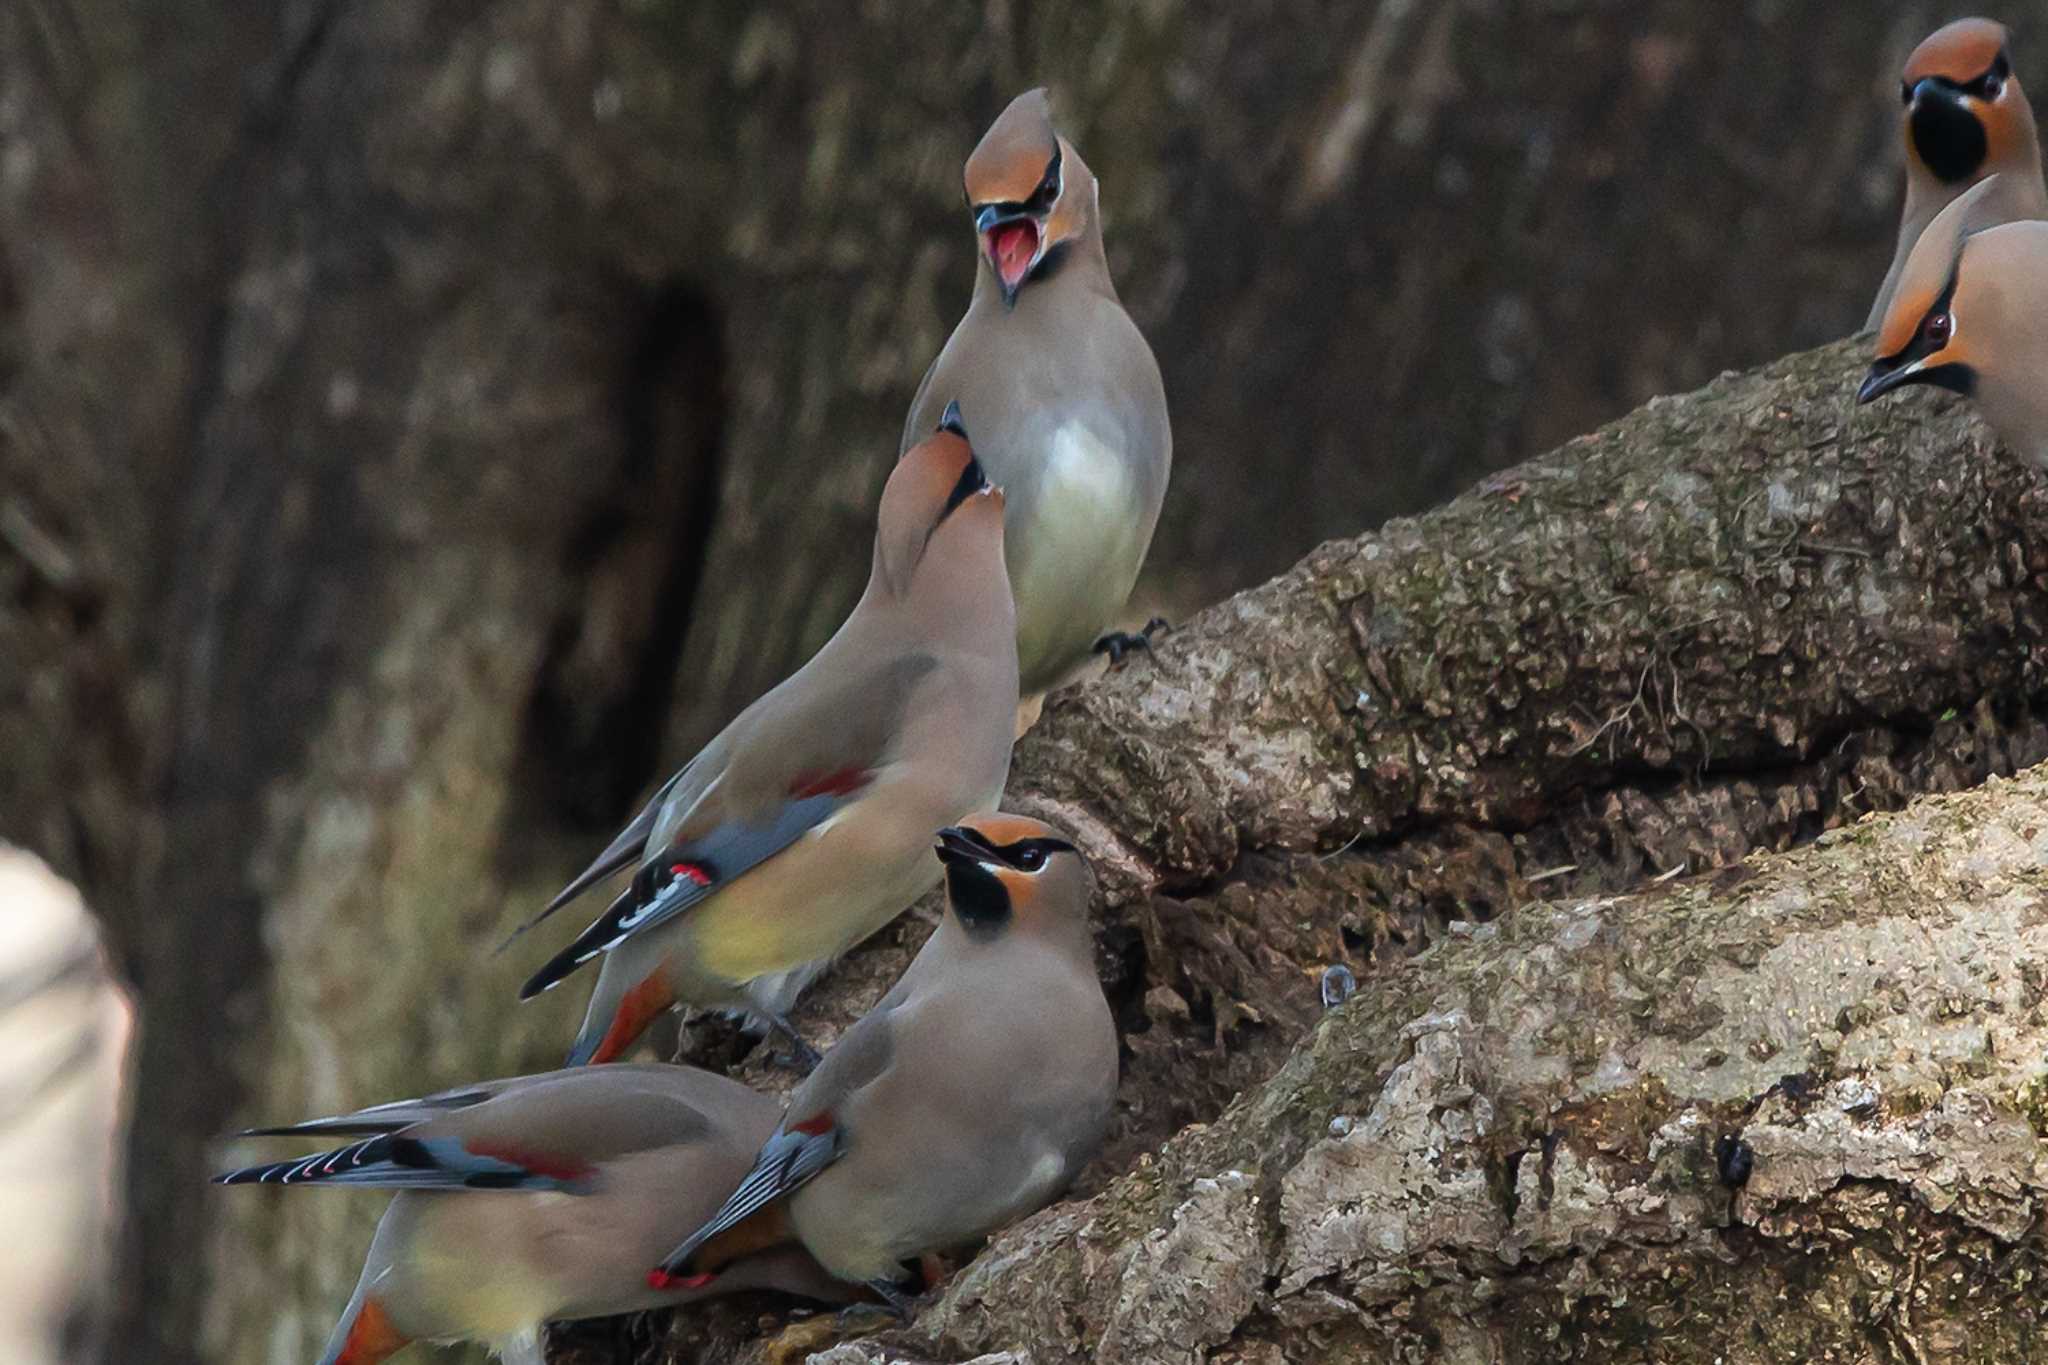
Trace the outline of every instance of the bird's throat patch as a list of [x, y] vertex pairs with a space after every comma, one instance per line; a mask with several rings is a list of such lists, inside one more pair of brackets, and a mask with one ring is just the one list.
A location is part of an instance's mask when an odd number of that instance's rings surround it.
[[948, 899], [963, 927], [972, 939], [984, 939], [1000, 934], [1012, 917], [1013, 909], [1008, 890], [997, 876], [977, 863], [948, 863], [946, 871]]

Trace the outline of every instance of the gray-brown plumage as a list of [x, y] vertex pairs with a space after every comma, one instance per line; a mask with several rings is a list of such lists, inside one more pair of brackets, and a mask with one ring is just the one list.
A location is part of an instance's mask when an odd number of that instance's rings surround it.
[[1075, 148], [1054, 130], [1044, 90], [1031, 90], [1011, 102], [965, 163], [965, 184], [979, 247], [975, 290], [966, 314], [928, 371], [909, 412], [902, 445], [907, 451], [957, 399], [989, 477], [1009, 495], [1007, 557], [1016, 602], [1021, 689], [1026, 697], [1045, 692], [1084, 661], [1124, 606], [1143, 564], [1168, 484], [1172, 439], [1163, 387], [1154, 355], [1117, 297], [1104, 254], [1098, 184]]
[[356, 1289], [321, 1358], [322, 1365], [374, 1365], [412, 1341], [478, 1341], [537, 1361], [539, 1328], [547, 1322], [659, 1307], [744, 1288], [776, 1288], [809, 1297], [843, 1301], [848, 1295], [798, 1247], [784, 1247], [734, 1265], [712, 1285], [650, 1287], [646, 1268], [686, 1229], [714, 1213], [776, 1123], [781, 1104], [724, 1077], [680, 1066], [624, 1065], [570, 1070], [488, 1082], [250, 1135], [359, 1136], [362, 1140], [309, 1157], [229, 1172], [217, 1183], [355, 1186], [397, 1191], [374, 1236]]
[[793, 1096], [783, 1121], [717, 1216], [682, 1243], [660, 1269], [687, 1284], [713, 1283], [740, 1256], [798, 1239], [833, 1274], [868, 1284], [895, 1304], [902, 1260], [962, 1244], [1046, 1204], [1066, 1186], [1100, 1143], [1113, 1108], [1118, 1070], [1117, 1037], [1094, 967], [1086, 865], [1070, 843], [1048, 826], [1020, 817], [992, 814], [940, 832], [950, 912], [898, 984], [853, 1027]]
[[868, 589], [840, 629], [805, 666], [742, 713], [660, 792], [600, 857], [541, 913], [543, 917], [613, 871], [638, 863], [639, 872], [606, 913], [527, 982], [522, 999], [549, 988], [592, 957], [605, 961], [569, 1062], [610, 1062], [625, 1053], [655, 1017], [677, 1003], [741, 1010], [780, 1026], [796, 995], [818, 970], [893, 918], [938, 881], [928, 848], [931, 829], [998, 802], [1007, 773], [1018, 696], [1014, 616], [1004, 565], [1004, 494], [986, 480], [955, 413], [897, 464], [883, 493]]
[[1966, 191], [1992, 175], [2001, 178], [1995, 193], [1979, 198], [1977, 212], [1987, 224], [2048, 217], [2048, 188], [2044, 188], [2038, 135], [2029, 102], [2010, 64], [2005, 27], [1987, 19], [1971, 18], [1951, 22], [1927, 37], [1908, 58], [1902, 77], [1902, 127], [1907, 167], [1906, 193], [1895, 253], [1865, 323], [1865, 331], [1880, 328], [1915, 244], [1935, 216]]
[[2002, 176], [1983, 181], [1936, 216], [1913, 250], [1878, 336], [1877, 356], [1857, 396], [1864, 403], [1900, 387], [1925, 383], [1969, 396], [2006, 445], [2032, 463], [2048, 468], [2048, 222], [2033, 220], [2001, 222], [1994, 217]]

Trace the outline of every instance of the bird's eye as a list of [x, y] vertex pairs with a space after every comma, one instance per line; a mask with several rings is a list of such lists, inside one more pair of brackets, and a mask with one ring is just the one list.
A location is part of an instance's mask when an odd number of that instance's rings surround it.
[[1997, 99], [2002, 91], [2004, 85], [1997, 75], [1990, 75], [1984, 78], [1981, 89], [1983, 98], [1988, 101]]
[[1046, 860], [1043, 852], [1039, 848], [1031, 847], [1021, 851], [1017, 859], [1017, 864], [1020, 869], [1029, 872], [1035, 872], [1044, 866]]
[[1943, 312], [1931, 316], [1923, 323], [1922, 337], [1932, 348], [1938, 349], [1947, 344], [1952, 331], [1952, 320], [1949, 313]]

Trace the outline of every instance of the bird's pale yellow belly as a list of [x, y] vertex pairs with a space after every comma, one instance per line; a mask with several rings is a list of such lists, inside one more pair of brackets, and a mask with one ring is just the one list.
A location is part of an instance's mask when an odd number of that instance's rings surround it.
[[1006, 530], [1008, 559], [1017, 610], [1021, 684], [1025, 694], [1044, 691], [1085, 660], [1093, 645], [1123, 607], [1142, 566], [1148, 536], [1137, 506], [1137, 491], [1123, 456], [1084, 425], [1071, 423], [1055, 431], [1045, 456], [1045, 474], [1037, 497]]

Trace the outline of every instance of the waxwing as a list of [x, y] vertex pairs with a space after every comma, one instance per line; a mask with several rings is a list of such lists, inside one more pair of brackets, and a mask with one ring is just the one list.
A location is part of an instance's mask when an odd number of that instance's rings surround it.
[[657, 1016], [675, 1004], [725, 1008], [782, 1031], [811, 1059], [785, 1018], [799, 991], [824, 966], [895, 917], [939, 880], [927, 850], [930, 829], [997, 802], [1007, 774], [1018, 697], [1013, 608], [1003, 565], [1004, 494], [990, 485], [968, 442], [958, 406], [949, 406], [936, 431], [900, 461], [884, 488], [869, 586], [844, 625], [805, 666], [748, 708], [665, 785], [594, 863], [535, 918], [543, 918], [606, 876], [634, 864], [640, 869], [606, 912], [526, 983], [521, 998], [531, 998], [596, 956], [605, 960], [568, 1063], [607, 1062], [621, 1057]]
[[1909, 57], [1901, 77], [1902, 129], [1906, 150], [1907, 188], [1895, 253], [1865, 325], [1866, 332], [1880, 327], [1914, 246], [1932, 219], [1957, 197], [1992, 174], [2002, 177], [1997, 193], [1979, 202], [1985, 224], [2048, 217], [2048, 189], [2044, 189], [2036, 127], [2029, 103], [2011, 66], [2004, 26], [1982, 18], [1966, 18], [1946, 25], [1925, 39]]
[[1171, 435], [1163, 386], [1153, 353], [1116, 296], [1104, 254], [1098, 184], [1074, 147], [1056, 132], [1043, 89], [1019, 95], [996, 120], [965, 164], [965, 190], [978, 248], [977, 278], [969, 309], [928, 371], [911, 406], [902, 443], [906, 451], [931, 428], [946, 403], [957, 397], [973, 426], [977, 456], [1008, 497], [1007, 561], [1016, 603], [1021, 690], [1028, 697], [1044, 693], [1100, 648], [1117, 657], [1146, 637], [1105, 633], [1124, 607], [1151, 543], [1171, 469]]
[[1924, 384], [1946, 388], [1973, 399], [1986, 421], [2010, 448], [2036, 465], [2048, 466], [2048, 221], [1995, 222], [1984, 227], [1986, 203], [1996, 204], [2001, 176], [1986, 180], [1938, 214], [1914, 249], [1877, 339], [1877, 357], [1859, 391], [1858, 402], [1868, 402], [1901, 386]]
[[705, 1289], [764, 1250], [799, 1241], [835, 1276], [864, 1283], [900, 1309], [907, 1305], [897, 1286], [904, 1259], [955, 1247], [1043, 1206], [1063, 1190], [1100, 1144], [1113, 1109], [1118, 1071], [1118, 1038], [1094, 967], [1087, 868], [1071, 842], [1037, 821], [999, 813], [940, 831], [938, 854], [945, 866], [948, 914], [897, 985], [847, 1033], [794, 1095], [780, 1125], [717, 1215], [687, 1238], [649, 1279]]
[[848, 1295], [796, 1245], [736, 1264], [714, 1284], [651, 1288], [645, 1267], [687, 1229], [714, 1213], [776, 1123], [781, 1104], [732, 1080], [692, 1068], [620, 1064], [487, 1082], [285, 1127], [252, 1130], [248, 1136], [358, 1137], [357, 1141], [316, 1155], [237, 1170], [216, 1177], [216, 1183], [369, 1187], [397, 1191], [373, 1238], [357, 1287], [321, 1358], [321, 1365], [375, 1365], [412, 1341], [481, 1341], [509, 1357], [539, 1361], [539, 1331], [546, 1322], [661, 1307], [743, 1288], [770, 1288], [840, 1302]]

